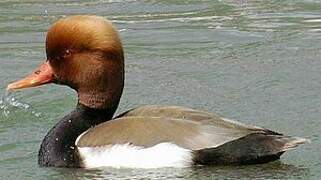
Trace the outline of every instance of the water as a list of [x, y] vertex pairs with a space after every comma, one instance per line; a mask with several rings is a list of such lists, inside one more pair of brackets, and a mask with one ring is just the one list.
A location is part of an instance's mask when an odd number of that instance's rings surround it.
[[[0, 179], [189, 179], [321, 179], [321, 139], [320, 135], [321, 95], [321, 1], [308, 0], [294, 1], [211, 0], [93, 0], [80, 1], [72, 0], [0, 0], [0, 91], [3, 95], [0, 104]], [[45, 58], [44, 45], [45, 33], [51, 23], [60, 18], [71, 14], [95, 14], [107, 17], [117, 26], [124, 44], [126, 59], [126, 85], [118, 113], [136, 106], [146, 104], [170, 104], [181, 105], [215, 112], [229, 118], [237, 119], [243, 122], [258, 125], [288, 134], [309, 138], [311, 143], [285, 154], [280, 161], [262, 165], [222, 167], [202, 167], [179, 169], [168, 168], [147, 170], [137, 169], [116, 169], [108, 168], [100, 170], [67, 169], [55, 168], [38, 168], [37, 163], [37, 152], [43, 137], [52, 126], [75, 106], [75, 93], [67, 87], [51, 85], [30, 89], [5, 96], [5, 88], [8, 83], [20, 78], [33, 70]]]

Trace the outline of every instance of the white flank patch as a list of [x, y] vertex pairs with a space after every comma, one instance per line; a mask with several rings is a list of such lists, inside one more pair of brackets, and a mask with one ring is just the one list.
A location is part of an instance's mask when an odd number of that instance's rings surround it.
[[167, 143], [161, 143], [151, 147], [147, 148], [132, 145], [128, 144], [120, 144], [106, 146], [94, 147], [78, 147], [78, 151], [83, 162], [85, 168], [110, 167], [114, 167], [119, 168], [123, 167], [128, 168], [150, 168], [173, 167], [187, 167], [191, 165], [192, 161], [192, 155], [191, 151], [180, 147], [174, 144], [165, 142]]

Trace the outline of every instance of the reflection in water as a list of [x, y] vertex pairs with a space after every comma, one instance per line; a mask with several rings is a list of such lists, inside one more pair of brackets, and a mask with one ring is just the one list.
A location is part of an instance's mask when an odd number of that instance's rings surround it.
[[302, 178], [306, 177], [309, 173], [309, 169], [285, 164], [279, 161], [261, 165], [243, 166], [225, 166], [213, 167], [201, 166], [190, 168], [171, 168], [149, 169], [120, 169], [110, 168], [90, 170], [82, 169], [68, 169], [64, 168], [60, 169], [56, 169], [57, 173], [63, 176], [63, 179], [77, 179], [81, 180], [98, 179], [192, 179], [241, 179], [264, 179], [273, 177], [273, 179], [286, 179], [292, 177]]
[[4, 95], [1, 97], [0, 102], [0, 109], [1, 113], [4, 117], [8, 117], [10, 113], [14, 111], [16, 109], [22, 109], [29, 112], [35, 116], [38, 117], [42, 116], [41, 115], [41, 113], [34, 110], [33, 110], [31, 105], [20, 101], [15, 98], [10, 91], [6, 91]]

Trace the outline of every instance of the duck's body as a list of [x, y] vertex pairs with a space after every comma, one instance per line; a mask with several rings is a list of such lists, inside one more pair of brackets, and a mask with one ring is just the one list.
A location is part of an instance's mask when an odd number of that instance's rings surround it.
[[39, 165], [44, 166], [69, 167], [84, 167], [89, 168], [106, 166], [140, 168], [175, 167], [183, 167], [195, 165], [249, 164], [269, 162], [278, 159], [283, 152], [305, 142], [305, 139], [286, 136], [263, 128], [241, 124], [206, 112], [175, 106], [143, 106], [128, 111], [112, 119], [118, 105], [123, 88], [124, 78], [123, 51], [117, 33], [109, 22], [100, 17], [94, 16], [71, 16], [56, 22], [48, 32], [46, 44], [47, 62], [41, 65], [35, 72], [24, 79], [9, 85], [8, 89], [12, 90], [35, 86], [52, 82], [68, 85], [77, 91], [79, 100], [76, 109], [66, 116], [54, 127], [48, 133], [42, 143], [39, 153]]
[[107, 122], [102, 122], [111, 118], [109, 112], [102, 110], [92, 109], [79, 104], [75, 110], [60, 121], [48, 134], [45, 138], [41, 146], [39, 153], [39, 164], [43, 166], [84, 167], [90, 168], [106, 166], [119, 167], [153, 168], [160, 167], [184, 167], [199, 164], [207, 165], [248, 164], [267, 162], [278, 159], [283, 152], [305, 141], [304, 139], [287, 137], [277, 133], [258, 127], [245, 125], [204, 112], [182, 107], [174, 106], [143, 106], [129, 111]]

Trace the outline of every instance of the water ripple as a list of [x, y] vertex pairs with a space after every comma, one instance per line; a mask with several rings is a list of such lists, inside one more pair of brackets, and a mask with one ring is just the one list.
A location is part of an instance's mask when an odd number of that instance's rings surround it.
[[0, 108], [1, 114], [5, 117], [9, 117], [10, 113], [11, 113], [17, 109], [21, 109], [32, 113], [34, 116], [39, 117], [41, 116], [41, 113], [34, 110], [33, 109], [31, 105], [27, 103], [22, 102], [16, 99], [10, 92], [6, 91], [6, 92], [2, 97], [0, 100]]

